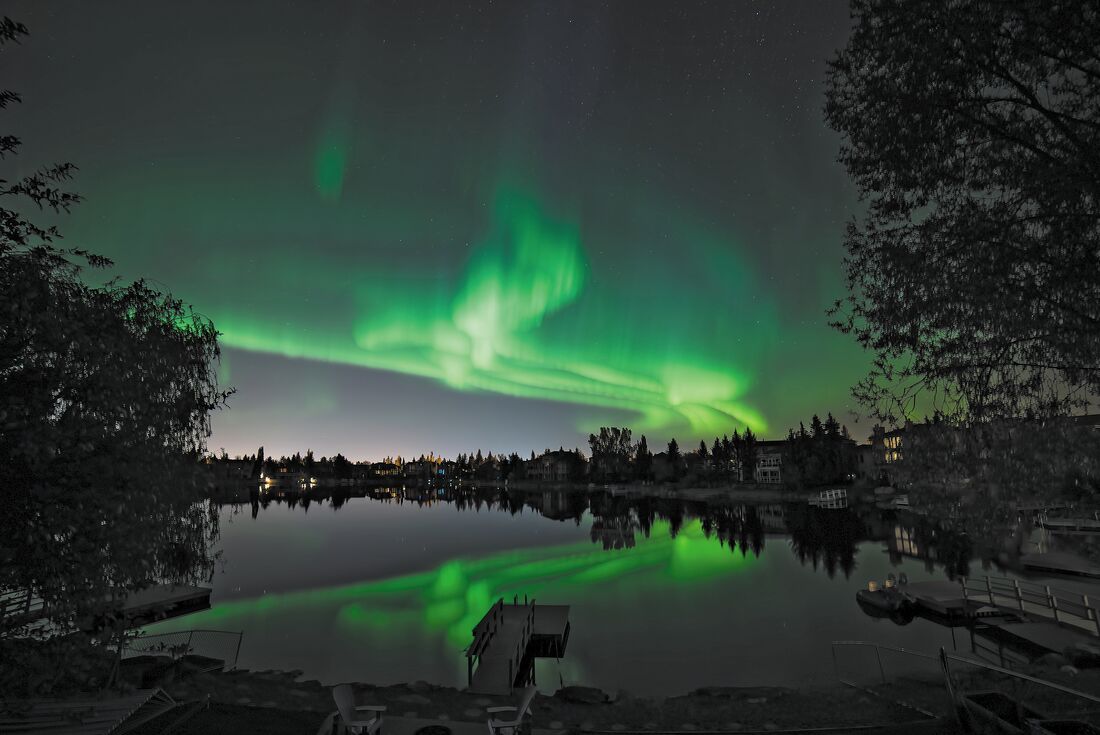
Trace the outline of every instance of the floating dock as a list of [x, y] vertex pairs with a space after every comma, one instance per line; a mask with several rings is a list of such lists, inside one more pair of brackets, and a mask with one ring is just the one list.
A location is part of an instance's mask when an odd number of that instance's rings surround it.
[[523, 686], [533, 681], [535, 658], [561, 658], [565, 653], [569, 635], [569, 605], [545, 605], [515, 598], [510, 605], [500, 598], [473, 629], [473, 641], [466, 651], [468, 670], [468, 688], [471, 693], [498, 695], [509, 695], [514, 688]]

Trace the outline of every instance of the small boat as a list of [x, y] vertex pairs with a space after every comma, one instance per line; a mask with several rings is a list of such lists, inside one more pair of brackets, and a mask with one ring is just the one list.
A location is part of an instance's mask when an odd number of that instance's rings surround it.
[[915, 602], [909, 594], [898, 589], [896, 582], [891, 576], [880, 589], [878, 582], [870, 581], [866, 589], [856, 592], [856, 602], [867, 615], [878, 618], [888, 618], [897, 624], [904, 625], [912, 621], [915, 614]]

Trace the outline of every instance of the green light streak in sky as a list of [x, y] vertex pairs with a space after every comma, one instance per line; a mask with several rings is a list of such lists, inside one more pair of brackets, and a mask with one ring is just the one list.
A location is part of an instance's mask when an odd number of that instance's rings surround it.
[[386, 579], [216, 603], [212, 609], [146, 628], [148, 633], [165, 632], [181, 625], [192, 628], [215, 627], [248, 629], [260, 624], [274, 625], [277, 618], [292, 620], [310, 616], [330, 614], [341, 631], [350, 635], [391, 636], [401, 630], [413, 641], [422, 641], [431, 635], [442, 635], [449, 646], [457, 649], [469, 643], [471, 630], [497, 598], [528, 595], [548, 603], [579, 605], [608, 593], [609, 585], [628, 584], [633, 580], [646, 585], [687, 585], [735, 574], [748, 569], [756, 558], [704, 537], [699, 520], [686, 523], [675, 538], [669, 537], [667, 521], [655, 522], [649, 538], [638, 535], [636, 547], [621, 551], [605, 551], [586, 541], [567, 545], [506, 551], [475, 559], [450, 559], [433, 570]]
[[[586, 252], [577, 220], [550, 214], [544, 202], [523, 188], [499, 184], [493, 199], [488, 230], [474, 248], [457, 283], [445, 281], [422, 262], [433, 288], [369, 277], [355, 287], [356, 313], [349, 336], [312, 323], [294, 331], [274, 318], [252, 319], [235, 310], [215, 317], [225, 344], [240, 348], [391, 370], [437, 380], [456, 390], [487, 392], [630, 411], [638, 415], [634, 428], [649, 431], [688, 426], [693, 433], [718, 434], [749, 425], [759, 433], [767, 429], [765, 418], [742, 398], [751, 382], [728, 361], [713, 357], [714, 345], [699, 344], [692, 325], [656, 323], [639, 333], [629, 325], [637, 320], [624, 302], [621, 314], [609, 313], [604, 303], [609, 295], [591, 286]], [[322, 195], [335, 193], [339, 177], [333, 172], [331, 181], [317, 189]], [[623, 345], [622, 337], [636, 335], [637, 339]], [[318, 158], [318, 167], [325, 167], [326, 153]]]
[[342, 192], [347, 160], [347, 137], [337, 130], [328, 130], [323, 133], [318, 142], [314, 163], [314, 181], [316, 190], [322, 199], [333, 201], [338, 200]]

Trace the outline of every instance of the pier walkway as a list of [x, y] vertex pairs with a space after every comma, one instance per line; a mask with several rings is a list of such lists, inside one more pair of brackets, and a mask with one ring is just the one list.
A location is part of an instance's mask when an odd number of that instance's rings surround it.
[[515, 598], [512, 604], [507, 604], [500, 598], [473, 629], [473, 641], [466, 651], [468, 670], [468, 690], [474, 693], [504, 695], [510, 694], [515, 687], [524, 685], [533, 679], [533, 659], [537, 657], [559, 658], [564, 654], [569, 634], [568, 605], [541, 605]]
[[1020, 644], [1030, 651], [1063, 653], [1066, 649], [1082, 644], [1096, 646], [1100, 635], [1100, 612], [1088, 595], [1030, 582], [1001, 577], [987, 576], [980, 578], [964, 578], [956, 582], [942, 581], [915, 582], [904, 585], [899, 589], [910, 596], [921, 613], [952, 625], [975, 626], [985, 634]]

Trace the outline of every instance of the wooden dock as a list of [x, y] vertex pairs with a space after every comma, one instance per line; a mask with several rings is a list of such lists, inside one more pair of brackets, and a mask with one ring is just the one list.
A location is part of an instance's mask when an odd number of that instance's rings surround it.
[[473, 630], [473, 641], [466, 651], [468, 670], [468, 690], [480, 694], [508, 695], [516, 687], [532, 682], [534, 658], [560, 658], [564, 655], [569, 635], [569, 607], [564, 605], [544, 605], [516, 598], [508, 605], [501, 598], [494, 604]]
[[[187, 585], [165, 584], [155, 584], [141, 590], [118, 593], [105, 600], [103, 608], [111, 615], [124, 621], [127, 628], [134, 628], [210, 608], [211, 588]], [[25, 590], [0, 594], [0, 618], [6, 627], [12, 628], [32, 625], [48, 619], [50, 612], [41, 599]], [[84, 629], [94, 629], [103, 625], [105, 621], [102, 616], [77, 620], [78, 626]]]
[[1096, 644], [1100, 631], [1100, 613], [1088, 595], [1015, 579], [987, 576], [982, 578], [963, 578], [956, 582], [936, 581], [909, 583], [898, 588], [910, 596], [920, 614], [947, 625], [964, 625], [987, 636], [998, 638], [1034, 654], [1053, 652], [1059, 653], [1079, 643]]

